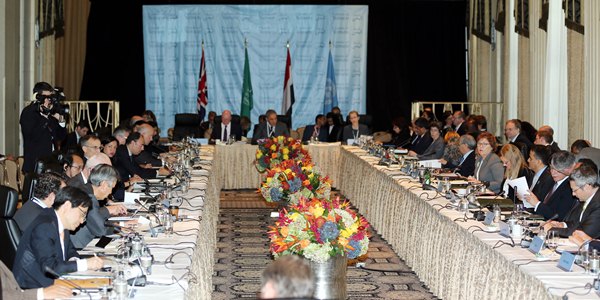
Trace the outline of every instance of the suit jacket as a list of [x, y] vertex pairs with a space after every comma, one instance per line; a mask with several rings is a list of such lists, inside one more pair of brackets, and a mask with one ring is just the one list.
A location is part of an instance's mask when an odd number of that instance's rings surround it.
[[418, 139], [415, 143], [413, 138], [411, 143], [407, 145], [407, 148], [417, 153], [418, 154], [423, 154], [424, 152], [429, 146], [433, 141], [433, 140], [430, 135], [429, 131], [428, 131], [421, 137], [419, 136], [414, 138], [419, 138]]
[[441, 136], [439, 138], [433, 141], [422, 154], [416, 156], [420, 160], [422, 160], [439, 159], [443, 157], [445, 146], [444, 140]]
[[463, 161], [457, 168], [456, 171], [457, 172], [461, 175], [466, 177], [475, 175], [474, 174], [476, 157], [475, 151], [472, 151]]
[[77, 134], [74, 130], [73, 132], [67, 134], [62, 146], [63, 148], [61, 149], [77, 149], [78, 145]]
[[[546, 204], [544, 204], [545, 196], [544, 194], [544, 198], [538, 198], [539, 201], [541, 201], [538, 205], [534, 213], [541, 215], [546, 219], [552, 218], [555, 214], [559, 215], [557, 219], [558, 221], [562, 221], [566, 220], [566, 216], [573, 208], [578, 202], [576, 198], [574, 198], [572, 194], [572, 190], [569, 183], [569, 179], [565, 179], [561, 184], [549, 198]], [[553, 183], [550, 187], [550, 191], [554, 185], [554, 180]]]
[[328, 137], [327, 141], [330, 142], [336, 142], [340, 140], [340, 135], [342, 127], [339, 125], [333, 125], [333, 127], [331, 130], [331, 132], [329, 132], [329, 127], [327, 131], [328, 133]]
[[[230, 131], [232, 132], [228, 132], [228, 136], [235, 135], [236, 139], [236, 140], [240, 140], [242, 135], [242, 131], [240, 123], [230, 122], [231, 126], [230, 127]], [[218, 122], [220, 123], [214, 125], [211, 135], [210, 139], [211, 143], [215, 143], [215, 140], [220, 139], [218, 140], [223, 140], [221, 135], [222, 127], [222, 123]]]
[[[352, 129], [352, 125], [347, 125], [343, 127], [342, 136], [342, 142], [347, 143], [348, 138], [349, 139], [354, 139], [353, 131]], [[369, 135], [371, 133], [370, 132], [368, 128], [365, 124], [359, 124], [358, 133], [359, 131], [359, 136], [365, 135]]]
[[[259, 124], [257, 129], [254, 132], [251, 143], [256, 144], [259, 139], [264, 139], [269, 138], [268, 128], [267, 123], [268, 125], [268, 121], [263, 123]], [[282, 122], [277, 122], [277, 123], [275, 127], [274, 133], [272, 137], [280, 136], [284, 136], [288, 137], [290, 135], [286, 124]]]
[[58, 229], [58, 218], [53, 208], [46, 208], [31, 224], [24, 233], [20, 240], [13, 268], [13, 272], [16, 279], [22, 289], [29, 289], [34, 288], [47, 287], [53, 284], [54, 279], [46, 275], [43, 267], [48, 266], [60, 274], [68, 273], [77, 271], [77, 262], [68, 260], [73, 257], [79, 257], [70, 239], [68, 230], [64, 230], [64, 245], [65, 251], [64, 260]]
[[[319, 133], [317, 137], [319, 141], [324, 142], [328, 141], [329, 137], [329, 133], [328, 131], [329, 129], [327, 125], [320, 127]], [[313, 134], [315, 129], [314, 130], [315, 125], [307, 125], [305, 128], [302, 139], [303, 142], [309, 141]]]
[[126, 145], [119, 145], [116, 152], [115, 157], [115, 163], [114, 167], [116, 167], [119, 173], [120, 177], [123, 181], [127, 181], [131, 177], [136, 174], [145, 179], [155, 178], [157, 174], [157, 170], [141, 168], [135, 161], [133, 157], [129, 155], [129, 152]]
[[[478, 157], [476, 161], [475, 169], [474, 173], [476, 178], [480, 181], [487, 183], [490, 190], [497, 194], [501, 192], [502, 183], [504, 178], [504, 169], [503, 164], [498, 156], [494, 153], [490, 153], [487, 157], [484, 158]], [[477, 175], [477, 171], [480, 164], [478, 177]]]
[[463, 135], [467, 133], [466, 127], [467, 127], [466, 121], [465, 123], [464, 121], [463, 124], [462, 122], [458, 128], [455, 128], [456, 133], [462, 136]]
[[[533, 194], [541, 201], [543, 201], [548, 193], [550, 192], [553, 187], [555, 183], [550, 173], [550, 169], [548, 166], [542, 173], [538, 179], [537, 183], [532, 189]], [[528, 183], [531, 187], [534, 173]]]
[[69, 186], [77, 187], [83, 189], [83, 188], [86, 184], [85, 180], [84, 182], [83, 174], [80, 172], [79, 174], [73, 177], [68, 179], [66, 183]]
[[512, 144], [518, 147], [525, 158], [529, 157], [529, 150], [533, 143], [528, 139], [524, 133], [520, 133], [517, 137], [514, 142], [510, 142], [510, 144]]
[[18, 225], [22, 234], [28, 227], [37, 217], [44, 209], [44, 208], [39, 205], [32, 200], [25, 202], [20, 209], [17, 210], [13, 218]]
[[570, 236], [576, 230], [581, 230], [593, 239], [596, 239], [600, 237], [600, 190], [593, 197], [586, 208], [580, 220], [581, 213], [583, 208], [584, 202], [580, 202], [570, 211], [565, 219], [565, 223], [567, 224], [567, 228], [556, 229], [559, 234], [564, 237]]
[[31, 289], [23, 291], [19, 286], [13, 274], [7, 266], [0, 260], [0, 275], [1, 299], [22, 300], [30, 299], [34, 300], [37, 299], [37, 289]]
[[24, 160], [23, 169], [25, 173], [34, 171], [35, 162], [39, 159], [52, 155], [53, 147], [59, 145], [58, 142], [64, 139], [66, 135], [66, 129], [60, 126], [57, 120], [51, 116], [47, 118], [41, 115], [39, 111], [39, 106], [34, 102], [23, 109], [20, 118], [20, 122], [23, 139]]
[[553, 143], [549, 145], [550, 149], [551, 149], [552, 153], [555, 153], [561, 150], [557, 143], [554, 140]]
[[155, 155], [159, 155], [160, 152], [156, 152], [152, 150], [151, 149], [150, 145], [146, 146], [145, 146], [143, 151], [139, 154], [133, 157], [136, 164], [150, 164], [154, 167], [161, 167], [162, 165], [162, 160], [158, 158], [155, 157]]
[[89, 195], [92, 200], [92, 205], [88, 210], [86, 222], [81, 225], [73, 232], [71, 232], [71, 240], [75, 248], [80, 249], [84, 248], [90, 241], [96, 237], [100, 237], [110, 233], [104, 223], [110, 217], [110, 213], [106, 207], [100, 207], [98, 200], [93, 193], [93, 190], [90, 183], [88, 183], [86, 188], [82, 189]]

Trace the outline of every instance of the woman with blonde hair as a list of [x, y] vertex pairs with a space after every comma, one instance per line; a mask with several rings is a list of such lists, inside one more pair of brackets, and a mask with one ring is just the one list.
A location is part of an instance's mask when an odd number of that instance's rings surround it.
[[502, 161], [505, 168], [504, 177], [504, 181], [502, 186], [505, 194], [510, 199], [514, 199], [514, 189], [508, 185], [507, 181], [515, 179], [521, 177], [525, 177], [528, 183], [530, 182], [532, 175], [531, 171], [528, 169], [526, 161], [523, 156], [519, 148], [511, 144], [507, 144], [502, 147], [500, 152]]
[[459, 143], [460, 135], [454, 131], [448, 131], [444, 136], [444, 141], [446, 145], [443, 156], [440, 160], [444, 168], [454, 169], [460, 164], [460, 160], [462, 155], [459, 149]]

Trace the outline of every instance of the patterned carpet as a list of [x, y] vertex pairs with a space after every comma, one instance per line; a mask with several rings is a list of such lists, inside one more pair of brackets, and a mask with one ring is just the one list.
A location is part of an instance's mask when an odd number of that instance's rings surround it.
[[[269, 242], [266, 234], [268, 226], [273, 224], [274, 220], [268, 216], [274, 208], [222, 208], [220, 214], [215, 270], [213, 277], [214, 289], [212, 299], [255, 299], [260, 287], [260, 276], [265, 266], [271, 262], [272, 258], [268, 250]], [[373, 232], [365, 268], [379, 270], [388, 270], [388, 272], [372, 271], [349, 266], [347, 275], [348, 281], [347, 287], [349, 299], [436, 299], [418, 278], [392, 250], [388, 244], [380, 236]], [[235, 192], [229, 191], [223, 196], [230, 199], [237, 197]], [[247, 196], [252, 199], [259, 196]]]

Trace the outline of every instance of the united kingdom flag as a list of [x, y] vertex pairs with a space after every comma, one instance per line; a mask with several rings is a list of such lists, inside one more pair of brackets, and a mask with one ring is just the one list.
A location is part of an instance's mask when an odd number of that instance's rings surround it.
[[206, 108], [208, 101], [207, 87], [206, 83], [207, 81], [205, 64], [204, 49], [202, 45], [202, 53], [200, 70], [200, 74], [198, 86], [197, 101], [197, 109], [201, 120], [205, 120], [204, 119], [206, 112]]

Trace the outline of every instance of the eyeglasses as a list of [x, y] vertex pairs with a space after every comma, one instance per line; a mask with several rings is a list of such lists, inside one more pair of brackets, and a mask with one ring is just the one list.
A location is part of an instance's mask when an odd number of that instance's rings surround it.
[[490, 146], [490, 143], [486, 143], [480, 142], [476, 144], [479, 146]]
[[574, 193], [582, 189], [584, 186], [578, 186], [577, 188], [572, 191]]
[[85, 147], [86, 147], [98, 150], [103, 150], [104, 147], [102, 146], [91, 146], [85, 145]]
[[81, 207], [78, 207], [78, 209], [79, 209], [81, 213], [81, 217], [83, 218], [83, 222], [85, 222], [87, 218], [87, 212], [81, 209]]
[[71, 165], [70, 168], [73, 168], [77, 170], [81, 170], [83, 166]]

